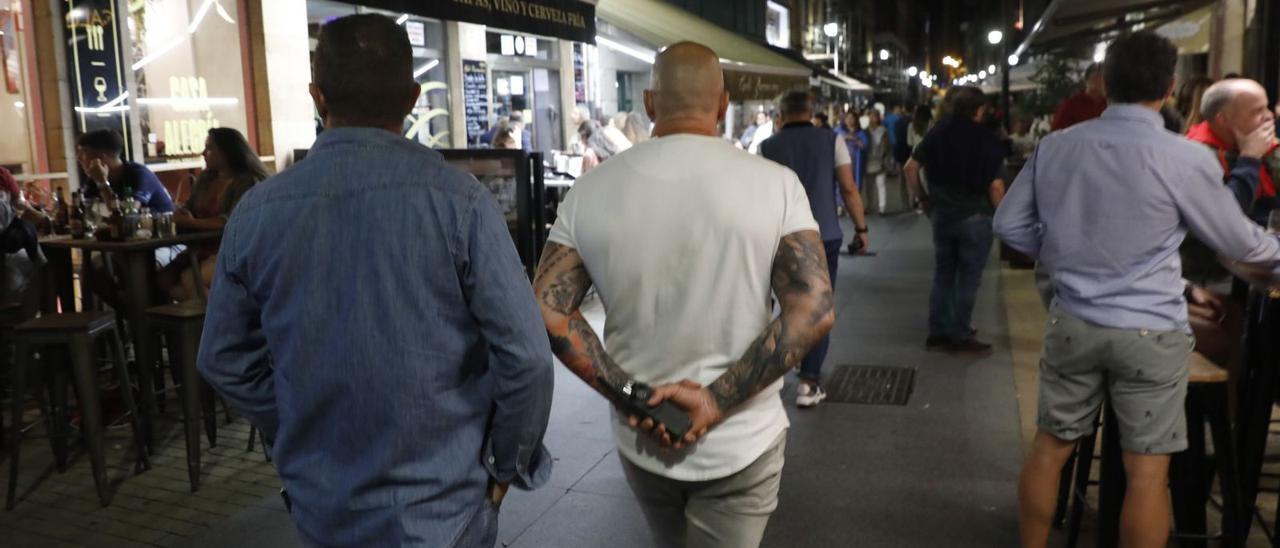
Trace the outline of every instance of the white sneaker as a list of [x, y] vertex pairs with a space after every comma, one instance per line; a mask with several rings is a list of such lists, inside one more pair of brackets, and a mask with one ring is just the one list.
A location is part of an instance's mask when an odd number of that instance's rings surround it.
[[825, 399], [827, 395], [818, 384], [802, 381], [799, 386], [796, 401], [797, 407], [806, 408], [814, 406]]

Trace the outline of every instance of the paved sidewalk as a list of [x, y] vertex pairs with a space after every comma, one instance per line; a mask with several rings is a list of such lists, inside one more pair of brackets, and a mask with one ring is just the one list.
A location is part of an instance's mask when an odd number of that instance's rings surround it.
[[[915, 393], [906, 407], [825, 404], [801, 413], [793, 407], [793, 380], [784, 394], [792, 421], [780, 505], [763, 543], [768, 547], [987, 547], [1016, 545], [1015, 479], [1021, 463], [1021, 439], [1011, 363], [996, 269], [988, 272], [975, 321], [983, 336], [997, 344], [996, 356], [983, 360], [966, 360], [922, 352], [933, 254], [925, 218], [910, 214], [872, 221], [874, 257], [843, 257], [837, 292], [838, 320], [828, 364], [904, 365], [919, 368]], [[556, 396], [546, 443], [557, 460], [550, 485], [533, 493], [513, 492], [504, 504], [499, 535], [502, 545], [516, 547], [648, 548], [654, 545], [623, 477], [610, 435], [606, 404], [563, 368], [557, 371]], [[299, 546], [281, 511], [255, 507], [210, 530], [196, 546]]]
[[[985, 359], [961, 359], [922, 351], [933, 257], [928, 224], [925, 218], [910, 214], [872, 220], [873, 257], [842, 257], [836, 296], [838, 319], [826, 371], [839, 364], [898, 365], [918, 368], [915, 391], [906, 407], [825, 403], [807, 412], [794, 409], [794, 379], [784, 394], [791, 422], [780, 505], [771, 522], [764, 544], [767, 548], [870, 547], [1016, 547], [1016, 479], [1029, 429], [1018, 411], [1035, 412], [1035, 364], [1042, 331], [1029, 275], [1000, 270], [994, 259], [984, 279], [975, 318], [980, 337], [996, 344], [996, 355]], [[98, 508], [84, 457], [77, 457], [67, 474], [52, 473], [46, 440], [26, 440], [20, 482], [24, 499], [14, 512], [0, 512], [0, 547], [97, 546], [293, 547], [301, 546], [276, 494], [278, 480], [260, 453], [244, 452], [248, 426], [241, 421], [221, 426], [219, 447], [205, 451], [206, 469], [200, 492], [188, 492], [181, 430], [172, 422], [162, 426], [161, 449], [152, 471], [132, 478], [126, 458], [127, 430], [114, 430], [109, 438], [111, 477], [119, 486], [111, 507]], [[550, 484], [534, 493], [513, 491], [504, 504], [500, 522], [500, 544], [518, 548], [649, 548], [654, 545], [626, 484], [610, 434], [607, 404], [561, 367], [556, 371], [556, 394], [546, 443], [556, 460]], [[1272, 518], [1274, 496], [1263, 495], [1268, 525]], [[589, 317], [599, 326], [602, 312], [597, 308]]]

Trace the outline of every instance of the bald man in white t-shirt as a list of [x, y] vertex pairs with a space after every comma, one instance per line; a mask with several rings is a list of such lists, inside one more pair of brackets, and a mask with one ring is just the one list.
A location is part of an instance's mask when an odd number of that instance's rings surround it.
[[[835, 322], [824, 247], [803, 188], [792, 170], [737, 149], [716, 131], [729, 103], [717, 55], [705, 46], [685, 41], [668, 47], [657, 58], [644, 106], [655, 123], [652, 140], [637, 145], [580, 178], [562, 204], [534, 283], [554, 352], [569, 369], [615, 404], [614, 434], [627, 477], [643, 508], [658, 546], [739, 548], [758, 546], [777, 502], [788, 422], [779, 394], [784, 373], [793, 368]], [[675, 404], [674, 412], [688, 414], [688, 434], [673, 439], [664, 425], [617, 410], [630, 396], [651, 388], [650, 406]], [[578, 308], [593, 284], [606, 308], [605, 347]], [[781, 315], [772, 318], [771, 294], [781, 303]]]

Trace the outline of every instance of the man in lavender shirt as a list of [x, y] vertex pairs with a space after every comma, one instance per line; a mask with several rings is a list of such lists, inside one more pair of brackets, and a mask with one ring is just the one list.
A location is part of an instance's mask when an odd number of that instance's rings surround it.
[[1007, 244], [1038, 259], [1050, 275], [1054, 295], [1041, 363], [1038, 430], [1022, 473], [1019, 489], [1022, 547], [1042, 547], [1047, 545], [1060, 472], [1076, 440], [1090, 430], [1106, 392], [1117, 418], [1128, 484], [1121, 519], [1121, 546], [1165, 547], [1170, 528], [1167, 482], [1169, 455], [1187, 448], [1184, 406], [1187, 383], [1187, 360], [1193, 347], [1178, 248], [1188, 231], [1230, 260], [1276, 264], [1280, 259], [1280, 243], [1247, 218], [1230, 191], [1222, 183], [1222, 168], [1204, 148], [1164, 129], [1159, 111], [1172, 92], [1176, 47], [1155, 33], [1141, 32], [1120, 38], [1108, 49], [1104, 75], [1111, 105], [1100, 118], [1048, 136], [1039, 146], [1013, 184], [994, 220], [995, 233]]

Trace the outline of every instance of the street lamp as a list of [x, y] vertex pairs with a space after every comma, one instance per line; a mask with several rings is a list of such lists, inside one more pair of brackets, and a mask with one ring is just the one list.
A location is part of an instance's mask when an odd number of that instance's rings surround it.
[[1003, 37], [1003, 33], [999, 30], [993, 30], [988, 33], [987, 38], [989, 43], [993, 45], [997, 45], [1002, 41]]
[[[915, 77], [919, 73], [919, 69], [915, 66], [911, 66], [905, 71], [909, 77]], [[922, 76], [927, 78], [927, 72]]]
[[826, 36], [830, 38], [834, 38], [838, 35], [839, 31], [839, 27], [837, 23], [833, 22], [828, 22], [823, 27], [823, 31]]
[[986, 79], [988, 75], [987, 71], [983, 70], [984, 71], [980, 71], [978, 76], [980, 80], [985, 79]]
[[993, 64], [987, 68], [987, 72], [991, 74], [995, 74], [997, 70], [995, 65]]
[[885, 61], [889, 60], [890, 56], [889, 50], [885, 49], [881, 49], [879, 52], [879, 56], [880, 60]]
[[1017, 54], [1010, 54], [1007, 60], [1010, 66], [1016, 66], [1020, 60]]

